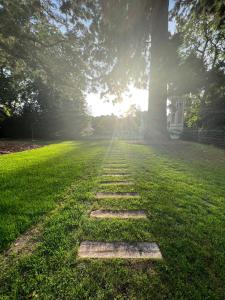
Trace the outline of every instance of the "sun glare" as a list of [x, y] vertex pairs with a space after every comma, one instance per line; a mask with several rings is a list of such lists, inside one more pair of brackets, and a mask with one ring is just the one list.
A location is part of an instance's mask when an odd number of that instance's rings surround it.
[[144, 89], [139, 89], [132, 87], [130, 87], [128, 92], [124, 93], [123, 96], [123, 101], [119, 103], [114, 104], [110, 101], [106, 101], [111, 98], [105, 98], [101, 99], [100, 94], [96, 94], [92, 93], [88, 94], [86, 99], [87, 101], [88, 107], [90, 114], [94, 116], [109, 115], [113, 114], [120, 117], [124, 116], [129, 110], [129, 108], [133, 105], [134, 105], [139, 109], [142, 111], [146, 111], [148, 106], [148, 91]]

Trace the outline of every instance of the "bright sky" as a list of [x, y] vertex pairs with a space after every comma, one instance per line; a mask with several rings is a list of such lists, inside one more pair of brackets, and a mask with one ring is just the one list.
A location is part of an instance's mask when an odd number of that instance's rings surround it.
[[[109, 115], [113, 114], [119, 116], [121, 116], [125, 114], [129, 109], [131, 105], [136, 105], [136, 107], [142, 111], [146, 111], [148, 108], [148, 91], [144, 89], [139, 89], [132, 87], [130, 87], [129, 92], [129, 96], [128, 93], [124, 93], [123, 97], [123, 101], [120, 103], [112, 104], [111, 102], [107, 102], [103, 99], [101, 98], [99, 94], [96, 94], [92, 93], [88, 94], [86, 98], [88, 106], [88, 109], [91, 115], [96, 116], [105, 115]], [[173, 22], [169, 22], [169, 31], [173, 33], [174, 33], [175, 29], [175, 23]], [[175, 0], [170, 0], [169, 5], [170, 10], [174, 5]]]
[[109, 115], [114, 114], [118, 116], [122, 116], [123, 115], [129, 110], [130, 106], [135, 104], [137, 108], [138, 108], [143, 111], [147, 110], [148, 106], [148, 91], [143, 89], [138, 89], [134, 87], [130, 88], [130, 95], [127, 95], [127, 93], [123, 95], [123, 101], [120, 103], [113, 104], [111, 101], [107, 102], [103, 99], [101, 99], [100, 95], [91, 93], [87, 95], [87, 101], [90, 114], [96, 116], [105, 115]]

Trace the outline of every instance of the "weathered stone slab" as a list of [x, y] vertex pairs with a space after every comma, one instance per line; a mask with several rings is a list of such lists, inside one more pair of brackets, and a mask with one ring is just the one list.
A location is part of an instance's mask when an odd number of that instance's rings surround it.
[[125, 160], [126, 159], [124, 155], [118, 154], [112, 154], [114, 155], [110, 155], [109, 160], [116, 160], [114, 159]]
[[126, 165], [121, 165], [123, 166], [119, 165], [107, 165], [109, 166], [105, 166], [104, 165], [103, 170], [119, 170], [123, 171], [128, 169], [128, 166]]
[[128, 173], [128, 169], [127, 168], [125, 169], [126, 168], [119, 169], [121, 168], [115, 169], [117, 168], [103, 168], [103, 174], [106, 173], [106, 174], [113, 173], [111, 174], [118, 173]]
[[103, 169], [108, 169], [106, 170], [110, 169], [114, 169], [113, 170], [115, 169], [117, 170], [124, 169], [128, 169], [128, 166], [125, 164], [122, 165], [118, 164], [119, 165], [113, 164], [115, 165], [105, 165], [104, 164]]
[[153, 242], [152, 243], [144, 242], [131, 243], [119, 242], [108, 243], [106, 242], [89, 241], [85, 241], [81, 243], [78, 252], [78, 258], [92, 258], [111, 259], [115, 258], [132, 259], [163, 259], [159, 248], [157, 244]]
[[107, 161], [104, 163], [104, 166], [113, 165], [126, 165], [127, 163], [128, 162], [124, 159], [115, 159], [111, 160], [111, 159]]
[[111, 218], [128, 219], [146, 219], [147, 217], [144, 211], [140, 210], [96, 210], [91, 212], [90, 217], [97, 218]]
[[96, 194], [96, 198], [99, 199], [116, 198], [138, 198], [140, 197], [138, 193], [134, 192], [99, 192]]
[[107, 185], [131, 185], [135, 184], [131, 181], [101, 181], [100, 184], [104, 186]]
[[121, 165], [129, 163], [126, 161], [128, 160], [122, 159], [116, 159], [114, 160], [108, 160], [104, 162], [104, 165], [109, 165], [110, 164], [115, 165], [120, 164]]
[[105, 168], [110, 169], [127, 169], [128, 167], [128, 165], [126, 164], [120, 165], [122, 164], [106, 164], [108, 165], [104, 165], [103, 168], [103, 169], [107, 169]]
[[121, 164], [119, 165], [127, 164], [127, 161], [123, 159], [117, 159], [119, 160], [111, 161], [110, 160], [105, 162], [104, 165], [116, 165]]
[[109, 176], [107, 177], [114, 176], [130, 176], [130, 174], [129, 173], [121, 172], [119, 173], [107, 173], [103, 174], [105, 173], [101, 174], [104, 176]]
[[109, 153], [109, 157], [110, 157], [114, 155], [120, 155], [120, 156], [125, 154], [120, 151], [114, 151]]
[[110, 161], [113, 162], [118, 162], [116, 163], [120, 162], [123, 163], [121, 162], [126, 162], [127, 160], [126, 161], [125, 157], [119, 155], [115, 156], [116, 155], [112, 156], [111, 156], [109, 160], [108, 158], [109, 163]]

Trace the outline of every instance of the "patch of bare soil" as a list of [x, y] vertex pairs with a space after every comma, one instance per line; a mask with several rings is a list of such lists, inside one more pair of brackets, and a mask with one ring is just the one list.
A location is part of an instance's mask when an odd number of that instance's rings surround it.
[[8, 154], [16, 152], [19, 152], [27, 150], [35, 149], [41, 147], [41, 145], [35, 144], [31, 142], [9, 141], [0, 141], [0, 155], [3, 154]]
[[42, 228], [41, 224], [39, 224], [37, 225], [26, 232], [16, 239], [16, 240], [5, 253], [6, 256], [17, 255], [27, 255], [33, 252], [38, 245], [39, 239], [41, 232], [41, 228]]
[[64, 207], [64, 203], [59, 201], [58, 205], [45, 216], [43, 220], [42, 220], [24, 233], [19, 236], [10, 246], [7, 250], [3, 251], [4, 252], [0, 254], [0, 268], [3, 263], [6, 264], [13, 261], [12, 258], [18, 259], [22, 256], [26, 256], [32, 254], [41, 242], [41, 237], [42, 235], [44, 222], [48, 219], [52, 217], [57, 213]]
[[18, 261], [21, 257], [25, 256], [30, 255], [33, 253], [40, 243], [40, 239], [42, 230], [42, 223], [40, 223], [23, 234], [14, 241], [9, 248], [2, 253], [0, 255], [0, 268], [3, 272], [11, 265], [12, 265]]

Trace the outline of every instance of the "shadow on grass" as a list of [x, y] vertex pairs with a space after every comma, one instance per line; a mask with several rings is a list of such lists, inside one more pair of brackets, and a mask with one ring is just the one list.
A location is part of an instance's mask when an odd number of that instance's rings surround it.
[[[54, 208], [57, 201], [59, 201], [64, 191], [78, 178], [82, 177], [88, 167], [94, 172], [98, 161], [92, 158], [101, 153], [101, 146], [97, 147], [96, 143], [78, 142], [74, 143], [56, 144], [34, 151], [19, 153], [10, 156], [11, 165], [9, 168], [9, 163], [5, 164], [6, 168], [4, 173], [4, 167], [2, 170], [2, 175], [0, 179], [1, 190], [0, 195], [0, 250], [6, 248], [19, 234], [23, 232], [32, 224], [38, 222], [45, 213]], [[5, 155], [4, 160], [6, 161], [9, 159]], [[15, 162], [15, 168], [13, 168], [13, 159]]]

